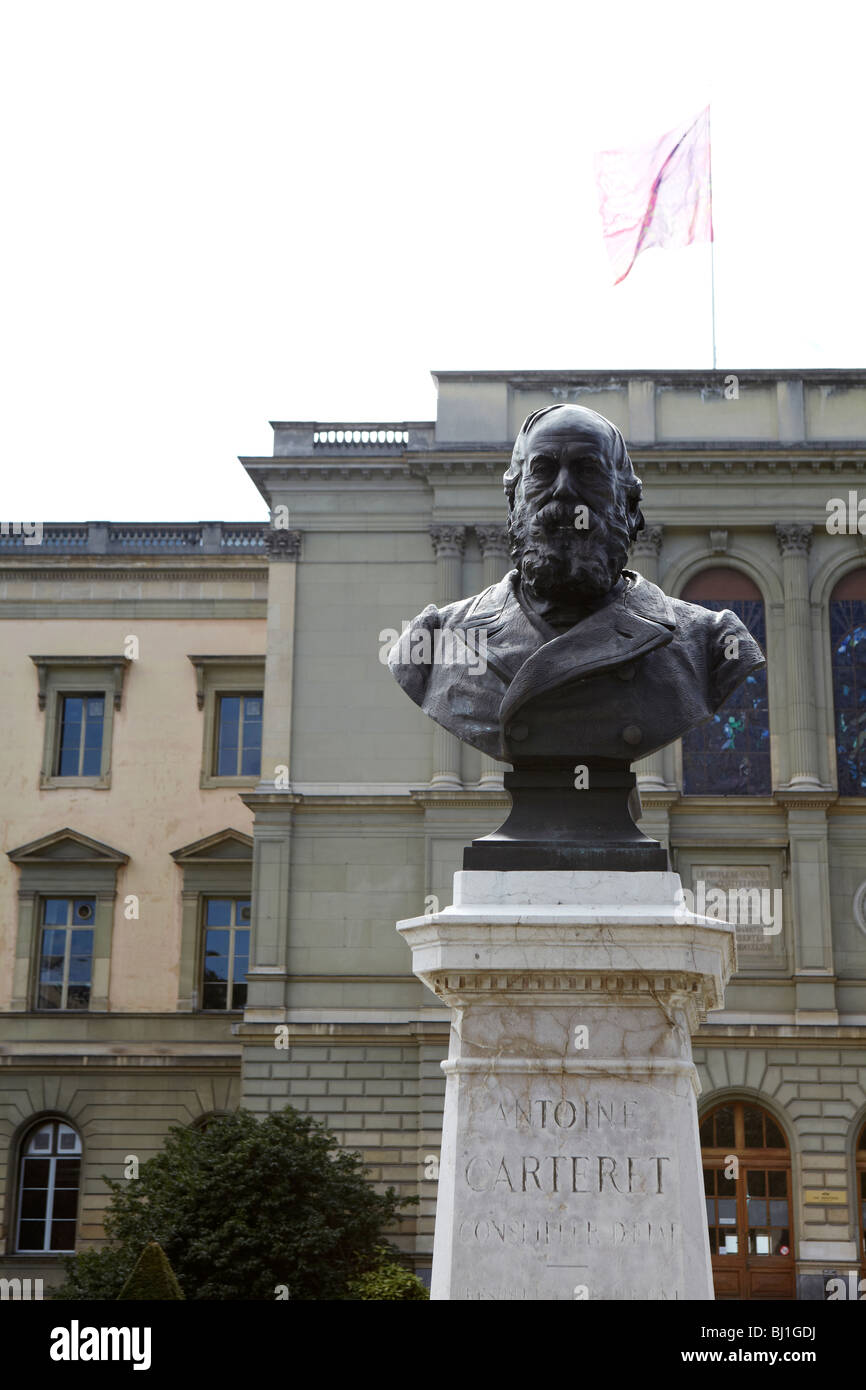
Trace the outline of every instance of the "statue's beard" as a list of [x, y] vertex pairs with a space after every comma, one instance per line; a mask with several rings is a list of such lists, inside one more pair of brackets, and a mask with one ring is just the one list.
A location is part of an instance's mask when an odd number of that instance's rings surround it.
[[533, 597], [566, 605], [601, 598], [611, 590], [626, 564], [629, 550], [629, 535], [622, 512], [612, 510], [602, 517], [593, 512], [589, 528], [576, 530], [574, 508], [560, 502], [550, 502], [532, 513], [525, 504], [516, 506], [509, 523], [512, 556], [524, 585]]

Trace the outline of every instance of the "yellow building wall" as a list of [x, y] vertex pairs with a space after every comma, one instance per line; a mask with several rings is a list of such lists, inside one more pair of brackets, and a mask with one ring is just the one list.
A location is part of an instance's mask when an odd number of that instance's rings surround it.
[[[254, 619], [224, 620], [27, 620], [2, 623], [5, 735], [0, 752], [0, 824], [3, 853], [0, 857], [0, 1011], [9, 1009], [17, 928], [18, 871], [4, 852], [67, 827], [128, 853], [131, 862], [119, 871], [113, 933], [109, 995], [111, 1011], [171, 1011], [176, 1009], [181, 922], [181, 872], [170, 856], [173, 850], [228, 827], [252, 834], [252, 817], [235, 788], [200, 789], [204, 713], [197, 708], [195, 671], [187, 655], [265, 655], [265, 623]], [[122, 655], [126, 637], [136, 635], [140, 654], [126, 669], [121, 710], [114, 712], [110, 789], [39, 789], [46, 715], [37, 704], [37, 672], [30, 655]], [[133, 893], [140, 900], [138, 921], [124, 917], [124, 899]]]

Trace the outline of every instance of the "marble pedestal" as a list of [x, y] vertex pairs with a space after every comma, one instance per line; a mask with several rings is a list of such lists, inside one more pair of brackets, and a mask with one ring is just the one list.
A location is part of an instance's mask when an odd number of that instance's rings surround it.
[[679, 876], [668, 872], [463, 872], [455, 875], [455, 905], [433, 915], [402, 921], [397, 927], [413, 951], [413, 972], [453, 1010], [438, 1192], [431, 1297], [440, 1300], [636, 1300], [713, 1299], [696, 1108], [698, 1083], [691, 1052], [691, 1036], [708, 1009], [722, 1007], [724, 986], [735, 967], [734, 927], [689, 914], [681, 906]]

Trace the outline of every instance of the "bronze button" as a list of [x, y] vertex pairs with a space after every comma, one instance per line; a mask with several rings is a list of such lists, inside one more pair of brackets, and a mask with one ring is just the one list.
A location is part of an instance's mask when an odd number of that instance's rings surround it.
[[642, 731], [638, 726], [631, 724], [624, 728], [621, 736], [626, 743], [633, 746], [639, 744], [642, 740], [643, 736]]
[[509, 727], [506, 732], [508, 738], [514, 741], [520, 742], [526, 739], [529, 734], [528, 726], [522, 723], [518, 723]]

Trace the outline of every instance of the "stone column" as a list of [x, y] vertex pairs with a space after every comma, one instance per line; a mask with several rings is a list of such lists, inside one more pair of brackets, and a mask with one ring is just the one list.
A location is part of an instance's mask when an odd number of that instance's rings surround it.
[[[437, 524], [430, 527], [430, 535], [437, 559], [437, 604], [442, 607], [463, 597], [462, 572], [462, 561], [465, 545], [466, 528], [462, 526]], [[443, 789], [462, 789], [460, 741], [437, 724], [434, 728], [434, 748], [431, 786]]]
[[[506, 527], [499, 525], [477, 525], [475, 529], [482, 555], [483, 563], [482, 585], [485, 589], [497, 584], [512, 567], [509, 550]], [[479, 787], [504, 790], [503, 777], [504, 764], [486, 754], [482, 754]]]
[[270, 528], [266, 533], [269, 561], [261, 772], [258, 790], [289, 790], [292, 712], [293, 666], [297, 566], [301, 548], [301, 531]]
[[298, 800], [291, 790], [292, 685], [297, 565], [301, 547], [301, 532], [273, 527], [266, 532], [269, 561], [266, 651], [263, 711], [261, 779], [255, 791], [242, 798], [254, 813], [251, 950], [245, 1023], [283, 1020], [285, 1009], [289, 923], [289, 886], [293, 813]]
[[413, 972], [453, 1010], [438, 1188], [431, 1297], [437, 1300], [548, 1301], [710, 1300], [714, 1297], [696, 1107], [699, 1087], [690, 1040], [708, 1010], [723, 1006], [725, 985], [735, 966], [734, 927], [688, 913], [682, 901], [679, 876], [668, 872], [462, 872], [455, 875], [454, 906], [397, 925], [413, 952]]
[[817, 739], [813, 649], [809, 592], [808, 557], [812, 541], [812, 525], [797, 523], [776, 524], [776, 534], [783, 561], [783, 577], [785, 601], [786, 661], [786, 693], [788, 713], [788, 787], [795, 789], [820, 788]]
[[[663, 539], [663, 525], [647, 525], [632, 545], [631, 561], [634, 568], [648, 581], [654, 584], [659, 584], [660, 556]], [[668, 789], [664, 775], [663, 749], [643, 758], [634, 765], [639, 793]]]
[[777, 800], [786, 807], [790, 854], [790, 881], [792, 905], [796, 1022], [800, 1024], [834, 1025], [838, 1023], [832, 925], [831, 878], [827, 810], [833, 798], [826, 793], [781, 789], [776, 794]]

